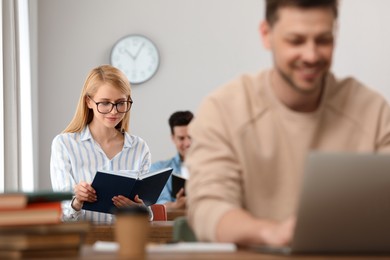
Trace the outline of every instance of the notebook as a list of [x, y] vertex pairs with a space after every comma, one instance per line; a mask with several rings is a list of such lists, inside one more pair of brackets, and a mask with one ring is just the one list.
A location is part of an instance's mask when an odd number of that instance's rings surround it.
[[309, 155], [306, 163], [302, 187], [297, 214], [297, 220], [291, 245], [284, 247], [256, 246], [256, 249], [262, 252], [287, 254], [298, 253], [390, 253], [390, 154], [317, 153]]

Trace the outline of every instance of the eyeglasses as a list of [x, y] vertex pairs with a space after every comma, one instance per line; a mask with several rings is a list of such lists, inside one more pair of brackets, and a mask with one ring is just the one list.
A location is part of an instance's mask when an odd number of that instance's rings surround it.
[[115, 106], [118, 113], [125, 113], [129, 111], [131, 109], [133, 102], [132, 100], [125, 101], [121, 101], [116, 103], [109, 102], [107, 101], [99, 102], [95, 102], [89, 95], [88, 98], [93, 101], [96, 105], [97, 107], [97, 111], [102, 114], [106, 114], [110, 113], [113, 109]]

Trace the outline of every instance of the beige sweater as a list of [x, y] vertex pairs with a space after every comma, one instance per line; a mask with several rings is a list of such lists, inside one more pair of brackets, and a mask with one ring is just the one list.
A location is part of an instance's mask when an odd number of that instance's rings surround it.
[[379, 95], [350, 77], [339, 82], [331, 73], [327, 78], [326, 88], [319, 107], [314, 113], [298, 113], [287, 108], [275, 97], [270, 86], [270, 70], [253, 75], [245, 75], [217, 90], [204, 100], [189, 129], [193, 142], [185, 161], [191, 174], [187, 185], [189, 222], [200, 240], [215, 240], [216, 228], [217, 223], [226, 212], [235, 207], [244, 208], [255, 217], [267, 219], [282, 220], [294, 214], [299, 186], [301, 179], [305, 157], [310, 150], [325, 151], [354, 151], [359, 152], [390, 151], [390, 111], [388, 103]]

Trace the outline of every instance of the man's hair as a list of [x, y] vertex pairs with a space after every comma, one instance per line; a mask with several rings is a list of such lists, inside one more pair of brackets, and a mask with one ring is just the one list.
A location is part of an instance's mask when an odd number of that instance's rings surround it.
[[265, 16], [267, 21], [269, 25], [273, 26], [278, 19], [278, 10], [282, 7], [295, 7], [307, 9], [320, 7], [323, 8], [331, 8], [334, 14], [334, 17], [337, 18], [338, 14], [338, 0], [266, 0], [266, 11]]
[[170, 126], [172, 136], [174, 133], [174, 127], [177, 126], [186, 126], [190, 123], [193, 118], [194, 117], [192, 112], [188, 111], [176, 111], [178, 112], [174, 112], [170, 117], [168, 121]]

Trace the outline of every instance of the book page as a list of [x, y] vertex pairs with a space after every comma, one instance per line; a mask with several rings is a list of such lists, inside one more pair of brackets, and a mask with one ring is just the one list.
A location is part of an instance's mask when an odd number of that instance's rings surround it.
[[138, 179], [139, 177], [140, 172], [135, 170], [124, 170], [112, 171], [98, 170], [101, 172], [110, 174], [117, 175], [125, 177], [133, 178], [134, 179]]
[[157, 244], [147, 244], [147, 252], [152, 253], [176, 252], [180, 253], [181, 252], [194, 252], [192, 253], [201, 252], [233, 252], [237, 250], [236, 244], [230, 243], [222, 243], [202, 242], [177, 242], [179, 243]]
[[187, 179], [189, 178], [189, 173], [188, 168], [184, 165], [182, 165], [181, 168], [181, 174], [182, 178]]
[[[179, 252], [233, 252], [237, 250], [236, 244], [230, 243], [221, 243], [199, 242], [180, 242], [176, 243], [162, 244], [157, 244], [149, 243], [146, 248], [147, 252], [150, 253]], [[117, 242], [98, 241], [94, 243], [93, 248], [94, 251], [103, 252], [115, 252], [120, 248]]]
[[154, 172], [149, 172], [145, 174], [139, 176], [139, 179], [143, 179], [159, 174], [168, 170], [172, 168], [165, 168]]

